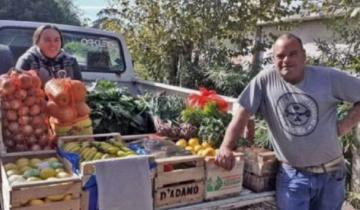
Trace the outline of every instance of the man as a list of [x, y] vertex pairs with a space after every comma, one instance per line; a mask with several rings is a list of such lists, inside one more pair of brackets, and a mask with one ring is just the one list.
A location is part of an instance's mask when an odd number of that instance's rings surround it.
[[[330, 210], [341, 209], [345, 192], [345, 176], [344, 161], [342, 151], [338, 141], [339, 137], [349, 132], [360, 121], [360, 107], [357, 102], [360, 102], [360, 80], [343, 72], [324, 67], [305, 66], [306, 55], [300, 39], [292, 34], [284, 34], [277, 39], [273, 46], [273, 61], [276, 68], [262, 71], [251, 81], [239, 97], [240, 108], [234, 116], [228, 128], [216, 159], [217, 164], [227, 169], [231, 169], [235, 163], [232, 151], [235, 142], [244, 130], [250, 116], [258, 111], [268, 123], [271, 134], [271, 141], [277, 157], [281, 163], [277, 177], [276, 195], [278, 209], [291, 210]], [[336, 105], [344, 100], [355, 104], [343, 120], [337, 122], [336, 115]]]

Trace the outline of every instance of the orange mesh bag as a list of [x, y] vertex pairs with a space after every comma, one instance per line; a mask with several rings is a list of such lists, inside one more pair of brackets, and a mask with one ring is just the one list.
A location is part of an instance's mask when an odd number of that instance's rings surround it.
[[72, 135], [88, 134], [92, 134], [92, 130], [91, 121], [89, 117], [90, 109], [86, 103], [86, 90], [85, 86], [81, 81], [73, 80], [66, 78], [61, 79], [52, 79], [46, 83], [45, 88], [45, 92], [49, 99], [47, 103], [47, 107], [50, 118], [50, 123], [52, 130], [53, 134], [57, 136]]
[[36, 72], [32, 70], [28, 71], [20, 71], [13, 69], [1, 76], [0, 79], [0, 94], [2, 118], [1, 117], [3, 141], [5, 146], [6, 152], [15, 152], [32, 150], [36, 151], [38, 150], [51, 149], [51, 142], [48, 131], [48, 118], [46, 112], [46, 104], [45, 95], [41, 87], [41, 81]]

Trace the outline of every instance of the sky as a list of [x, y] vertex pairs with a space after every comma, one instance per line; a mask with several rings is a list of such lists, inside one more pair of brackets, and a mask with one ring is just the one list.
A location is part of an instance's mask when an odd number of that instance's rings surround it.
[[96, 15], [101, 9], [105, 8], [108, 4], [108, 0], [73, 0], [74, 5], [79, 8], [82, 14], [81, 13], [81, 17], [82, 19], [86, 18], [90, 18], [91, 21], [95, 20], [97, 16]]

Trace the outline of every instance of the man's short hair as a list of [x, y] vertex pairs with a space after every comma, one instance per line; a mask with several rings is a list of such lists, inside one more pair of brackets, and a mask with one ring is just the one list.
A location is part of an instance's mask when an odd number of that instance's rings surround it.
[[301, 39], [297, 36], [291, 33], [286, 33], [281, 35], [276, 39], [276, 40], [273, 45], [273, 48], [275, 44], [278, 40], [285, 39], [295, 39], [300, 45], [303, 50], [303, 44]]

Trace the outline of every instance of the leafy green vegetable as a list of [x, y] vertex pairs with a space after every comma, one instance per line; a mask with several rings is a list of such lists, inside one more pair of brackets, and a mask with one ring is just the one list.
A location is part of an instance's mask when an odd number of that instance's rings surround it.
[[96, 82], [92, 89], [88, 92], [87, 103], [92, 110], [92, 111], [90, 116], [93, 122], [94, 133], [100, 133], [119, 132], [123, 135], [146, 133], [154, 132], [154, 127], [146, 107], [141, 100], [133, 96], [125, 89], [120, 89], [115, 82], [102, 80]]
[[163, 92], [159, 93], [148, 93], [142, 98], [146, 99], [144, 101], [150, 113], [154, 116], [156, 116], [163, 120], [177, 121], [180, 115], [182, 110], [185, 109], [185, 99], [175, 95], [167, 95]]
[[181, 118], [184, 122], [189, 123], [199, 128], [197, 134], [201, 139], [205, 140], [212, 145], [216, 147], [219, 147], [222, 141], [225, 134], [226, 129], [231, 120], [232, 115], [228, 113], [225, 113], [220, 110], [215, 103], [207, 103], [203, 109], [189, 107], [182, 111]]

